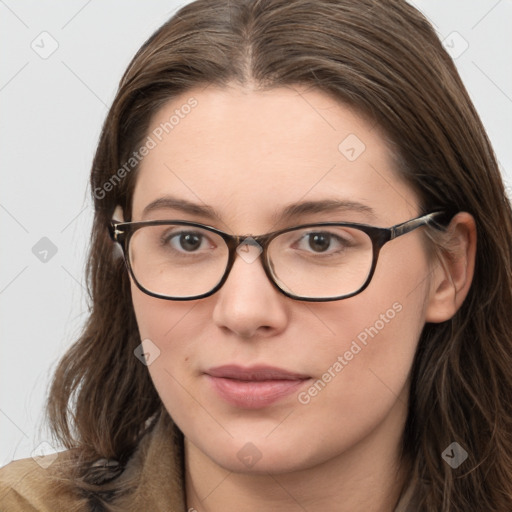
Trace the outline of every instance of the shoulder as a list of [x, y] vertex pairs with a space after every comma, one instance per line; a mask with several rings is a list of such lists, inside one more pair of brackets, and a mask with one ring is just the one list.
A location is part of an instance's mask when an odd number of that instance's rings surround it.
[[183, 471], [183, 446], [181, 434], [168, 415], [166, 413], [156, 416], [137, 444], [136, 448], [125, 465], [119, 468], [121, 472], [111, 479], [111, 465], [107, 459], [99, 459], [89, 468], [88, 481], [84, 488], [82, 480], [78, 481], [74, 477], [78, 465], [77, 458], [78, 453], [71, 450], [35, 459], [30, 458], [15, 461], [0, 469], [0, 512], [24, 511], [29, 512], [88, 512], [93, 509], [129, 512], [138, 512], [142, 510], [185, 510], [185, 501]]
[[80, 497], [67, 486], [59, 476], [63, 472], [71, 469], [73, 461], [70, 450], [56, 454], [48, 455], [36, 459], [30, 458], [13, 461], [0, 469], [0, 511], [5, 512], [23, 511], [32, 512], [54, 512], [60, 510], [73, 511], [88, 511], [86, 500]]

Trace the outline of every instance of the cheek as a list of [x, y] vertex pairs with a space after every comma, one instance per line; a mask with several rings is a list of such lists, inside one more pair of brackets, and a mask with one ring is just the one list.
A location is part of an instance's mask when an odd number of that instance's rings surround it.
[[147, 368], [155, 388], [165, 408], [182, 431], [194, 437], [194, 432], [201, 436], [218, 434], [218, 425], [210, 420], [209, 416], [204, 414], [204, 410], [199, 404], [202, 400], [197, 391], [196, 386], [198, 371], [197, 358], [204, 348], [201, 333], [205, 328], [205, 318], [198, 318], [197, 301], [168, 301], [156, 299], [144, 294], [137, 288], [132, 285], [132, 299], [139, 329], [141, 340], [151, 340], [151, 345], [158, 355]]
[[310, 361], [317, 361], [314, 365], [316, 382], [299, 397], [299, 402], [305, 403], [324, 395], [319, 401], [328, 406], [339, 399], [348, 400], [346, 411], [357, 412], [364, 415], [369, 403], [375, 403], [377, 409], [385, 407], [401, 393], [409, 374], [422, 326], [418, 305], [405, 300], [397, 294], [388, 301], [380, 298], [372, 302], [371, 308], [361, 300], [337, 315], [337, 324], [333, 318], [330, 324], [335, 326], [336, 332], [328, 346], [310, 354]]
[[410, 372], [422, 323], [418, 318], [418, 304], [413, 303], [397, 290], [385, 298], [377, 294], [364, 301], [364, 295], [345, 309], [338, 305], [337, 324], [333, 311], [331, 318], [327, 317], [326, 322], [335, 326], [335, 334], [326, 348], [318, 347], [307, 355], [315, 371], [313, 383], [298, 395], [299, 410], [294, 413], [295, 425], [302, 425], [306, 431], [317, 430], [320, 422], [323, 435], [331, 441], [313, 449], [326, 456], [331, 451], [343, 451], [377, 429], [378, 425], [389, 424], [391, 431], [400, 431], [406, 418]]
[[194, 309], [198, 303], [194, 301], [168, 301], [154, 298], [147, 295], [142, 292], [132, 284], [132, 300], [139, 330], [140, 337], [158, 356], [147, 366], [156, 388], [162, 399], [171, 394], [173, 377], [182, 382], [195, 352], [199, 341], [199, 336], [195, 329], [201, 330], [201, 323], [197, 321], [190, 321]]
[[[425, 251], [420, 242], [408, 240], [407, 250], [401, 250], [399, 238], [394, 247], [385, 247], [381, 253], [375, 274], [368, 288], [358, 295], [344, 301], [323, 304], [315, 311], [333, 331], [310, 355], [310, 360], [315, 362], [315, 376], [321, 380], [311, 391], [311, 395], [325, 394], [325, 400], [335, 400], [337, 395], [352, 400], [356, 410], [360, 408], [360, 400], [384, 403], [386, 396], [393, 400], [401, 392], [409, 375], [417, 345], [424, 323], [424, 315], [429, 283], [429, 266]], [[309, 399], [309, 395], [304, 397], [305, 402]]]
[[175, 303], [151, 297], [140, 291], [132, 282], [131, 290], [132, 292], [132, 301], [139, 329], [140, 337], [143, 339], [148, 338], [155, 342], [164, 338], [166, 332], [169, 332], [179, 321], [179, 307], [173, 307]]

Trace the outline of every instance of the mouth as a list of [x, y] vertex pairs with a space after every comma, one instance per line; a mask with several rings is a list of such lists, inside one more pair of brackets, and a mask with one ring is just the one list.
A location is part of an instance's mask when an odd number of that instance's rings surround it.
[[206, 377], [213, 389], [223, 400], [236, 407], [248, 409], [257, 409], [266, 407], [290, 395], [312, 378], [307, 375], [290, 372], [283, 369], [267, 366], [242, 367], [235, 365], [226, 365], [212, 368], [204, 372]]

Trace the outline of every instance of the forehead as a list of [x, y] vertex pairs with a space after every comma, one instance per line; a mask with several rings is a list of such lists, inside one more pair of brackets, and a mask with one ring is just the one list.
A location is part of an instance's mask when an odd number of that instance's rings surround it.
[[414, 210], [416, 202], [413, 192], [396, 174], [393, 159], [385, 140], [375, 126], [348, 107], [320, 91], [294, 87], [279, 88], [266, 91], [255, 91], [233, 87], [219, 88], [212, 86], [192, 90], [172, 99], [153, 115], [147, 134], [153, 147], [142, 160], [138, 172], [133, 201], [133, 219], [139, 218], [146, 205], [160, 197], [167, 195], [211, 206], [227, 221], [242, 221], [261, 226], [275, 216], [278, 207], [302, 200], [339, 199], [368, 204], [383, 216], [389, 205]]

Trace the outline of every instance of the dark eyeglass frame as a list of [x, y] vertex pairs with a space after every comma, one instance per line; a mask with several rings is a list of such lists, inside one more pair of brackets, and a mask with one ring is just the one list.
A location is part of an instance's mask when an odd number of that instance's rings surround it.
[[[109, 233], [112, 240], [120, 245], [123, 251], [126, 266], [135, 283], [140, 290], [150, 296], [166, 300], [178, 300], [183, 301], [201, 299], [212, 295], [220, 289], [227, 279], [236, 258], [236, 248], [248, 238], [251, 238], [262, 247], [262, 265], [269, 280], [279, 291], [288, 297], [296, 300], [312, 302], [321, 302], [341, 300], [357, 295], [367, 288], [374, 274], [381, 248], [388, 242], [408, 233], [424, 225], [428, 225], [441, 230], [454, 214], [443, 211], [435, 211], [398, 224], [388, 228], [378, 227], [357, 223], [335, 222], [328, 222], [310, 223], [291, 227], [256, 236], [250, 235], [231, 235], [211, 226], [190, 221], [176, 220], [158, 220], [131, 222], [111, 222], [108, 227]], [[281, 288], [274, 279], [267, 256], [267, 248], [272, 240], [283, 233], [310, 227], [321, 227], [330, 226], [346, 227], [360, 230], [368, 235], [372, 243], [372, 261], [371, 268], [366, 280], [358, 290], [341, 296], [322, 298], [314, 298], [295, 295]], [[171, 224], [195, 227], [215, 233], [224, 239], [229, 251], [228, 260], [224, 274], [216, 286], [207, 293], [188, 297], [175, 297], [154, 293], [144, 288], [138, 281], [134, 274], [129, 258], [128, 250], [130, 239], [137, 230], [146, 226], [171, 225]]]

